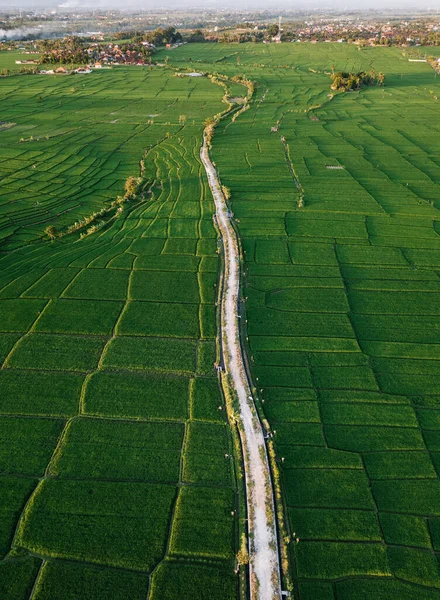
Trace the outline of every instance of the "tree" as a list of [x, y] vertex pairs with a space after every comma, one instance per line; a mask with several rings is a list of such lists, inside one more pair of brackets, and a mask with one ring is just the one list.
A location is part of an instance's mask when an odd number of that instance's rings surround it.
[[52, 240], [56, 238], [58, 234], [56, 229], [54, 226], [50, 225], [45, 228], [44, 233]]
[[132, 197], [136, 194], [138, 186], [138, 179], [135, 177], [131, 176], [126, 179], [124, 188], [126, 193], [126, 197]]
[[379, 86], [383, 86], [385, 79], [385, 77], [384, 73], [380, 72], [379, 73], [377, 77], [377, 82]]
[[268, 30], [268, 35], [272, 37], [277, 36], [279, 32], [279, 29], [278, 24], [273, 24], [269, 26], [267, 32]]

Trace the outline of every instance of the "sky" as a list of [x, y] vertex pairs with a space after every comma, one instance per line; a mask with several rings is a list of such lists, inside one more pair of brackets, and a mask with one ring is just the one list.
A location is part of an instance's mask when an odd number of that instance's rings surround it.
[[[323, 11], [327, 9], [347, 10], [356, 9], [405, 9], [409, 8], [418, 9], [430, 9], [435, 12], [440, 11], [440, 0], [293, 0], [244, 0], [160, 0], [160, 2], [153, 2], [149, 0], [130, 0], [130, 8], [135, 9], [155, 10], [161, 8], [175, 8], [181, 10], [185, 8], [228, 9], [234, 8], [238, 10], [269, 9], [319, 9]], [[125, 6], [118, 0], [0, 0], [0, 9], [11, 8], [21, 9], [38, 8], [55, 8], [59, 7], [74, 8], [91, 8], [105, 10]]]

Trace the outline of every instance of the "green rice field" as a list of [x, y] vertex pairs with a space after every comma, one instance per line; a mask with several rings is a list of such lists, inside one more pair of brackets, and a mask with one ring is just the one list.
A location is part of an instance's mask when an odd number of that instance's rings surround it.
[[[440, 371], [438, 344], [440, 241], [439, 85], [429, 64], [408, 62], [400, 49], [362, 49], [341, 44], [248, 45], [204, 45], [198, 55], [192, 45], [169, 52], [170, 60], [200, 59], [204, 68], [229, 73], [240, 72], [258, 83], [255, 101], [235, 122], [223, 121], [216, 130], [212, 152], [223, 184], [231, 188], [231, 205], [241, 237], [245, 260], [243, 281], [251, 363], [255, 384], [260, 393], [260, 413], [267, 418], [274, 436], [290, 539], [289, 548], [295, 596], [302, 600], [440, 598], [437, 533], [440, 521], [440, 488], [437, 438]], [[337, 70], [373, 69], [386, 73], [386, 85], [331, 97], [328, 74], [333, 64]]]
[[[205, 598], [198, 582], [210, 583], [212, 598], [232, 600], [238, 597], [239, 580], [234, 573], [241, 511], [232, 446], [224, 402], [216, 376], [216, 289], [218, 273], [217, 236], [212, 220], [213, 206], [198, 157], [203, 120], [223, 110], [223, 90], [206, 79], [175, 78], [173, 71], [122, 68], [113, 71], [75, 77], [16, 76], [3, 79], [1, 90], [2, 119], [16, 125], [0, 132], [2, 239], [0, 298], [1, 397], [0, 410], [1, 501], [0, 538], [0, 598], [11, 599], [142, 599], [161, 600], [172, 595], [176, 585], [181, 599]], [[48, 224], [61, 230], [123, 195], [126, 178], [140, 175], [140, 159], [145, 158], [144, 194], [128, 203], [94, 235], [82, 237], [76, 232], [51, 242], [43, 233]]]
[[[280, 479], [289, 565], [283, 581], [292, 580], [295, 600], [440, 600], [440, 345], [440, 85], [429, 63], [410, 63], [401, 48], [358, 48], [349, 44], [295, 44], [191, 44], [158, 53], [157, 60], [169, 59], [168, 68], [120, 67], [83, 76], [11, 76], [0, 80], [0, 264], [0, 597], [9, 600], [126, 600], [244, 600], [243, 577], [236, 576], [236, 556], [245, 520], [240, 462], [214, 366], [218, 358], [216, 306], [220, 262], [213, 203], [199, 156], [204, 120], [225, 110], [222, 88], [205, 77], [174, 77], [173, 67], [242, 76], [255, 82], [255, 98], [235, 120], [227, 117], [216, 126], [211, 153], [222, 183], [231, 190], [230, 205], [243, 250], [242, 278], [244, 339], [260, 414], [273, 440]], [[61, 232], [122, 196], [127, 177], [142, 175], [141, 192], [84, 237], [85, 228], [51, 241], [43, 231], [51, 225]], [[333, 64], [336, 70], [385, 72], [385, 86], [333, 95], [329, 75]], [[230, 84], [230, 95], [245, 95], [243, 85]]]

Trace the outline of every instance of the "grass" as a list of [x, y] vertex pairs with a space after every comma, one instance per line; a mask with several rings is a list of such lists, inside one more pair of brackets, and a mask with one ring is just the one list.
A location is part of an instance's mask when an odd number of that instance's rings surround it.
[[149, 570], [164, 555], [171, 509], [175, 495], [175, 487], [140, 483], [130, 483], [91, 481], [45, 480], [39, 487], [26, 511], [17, 533], [16, 544], [37, 553], [55, 557], [139, 570]]
[[143, 600], [149, 587], [148, 576], [140, 573], [121, 572], [120, 570], [102, 569], [91, 566], [59, 561], [45, 563], [43, 568], [34, 593], [39, 600], [48, 600], [56, 596], [62, 596], [68, 600], [74, 600], [79, 597], [85, 600], [103, 600], [109, 596], [118, 600], [128, 597], [134, 600]]
[[[147, 592], [146, 576], [151, 573], [151, 598], [201, 598], [207, 588], [212, 597], [237, 598], [237, 580], [233, 573], [237, 518], [231, 469], [229, 432], [213, 366], [218, 263], [212, 204], [198, 158], [202, 121], [220, 111], [222, 90], [204, 78], [175, 78], [168, 69], [120, 68], [90, 75], [79, 84], [73, 78], [11, 77], [6, 79], [1, 118], [17, 125], [3, 131], [0, 146], [0, 237], [2, 241], [0, 292], [0, 350], [7, 367], [1, 370], [2, 413], [15, 426], [5, 430], [3, 448], [11, 474], [17, 468], [24, 489], [7, 521], [4, 552], [11, 548], [11, 533], [21, 520], [12, 553], [25, 553], [17, 544], [42, 553], [48, 560], [37, 579], [35, 598], [61, 594], [98, 598], [126, 587], [134, 598]], [[430, 92], [439, 85], [429, 64], [409, 63], [399, 48], [356, 48], [349, 44], [190, 44], [159, 54], [176, 66], [188, 66], [233, 75], [240, 73], [256, 82], [255, 101], [235, 120], [226, 119], [217, 126], [211, 151], [223, 184], [231, 190], [230, 203], [245, 251], [242, 283], [252, 376], [272, 431], [288, 515], [288, 535], [297, 532], [301, 540], [288, 546], [295, 574], [293, 591], [298, 600], [329, 600], [438, 598], [439, 594], [433, 552], [439, 549], [438, 514], [439, 425], [436, 412], [438, 396], [438, 279], [440, 252], [438, 105]], [[61, 231], [115, 201], [129, 176], [139, 176], [139, 161], [143, 158], [145, 192], [92, 235], [79, 240], [78, 232], [50, 242], [42, 233], [49, 224]], [[386, 85], [328, 98], [330, 65], [338, 70], [386, 72]], [[26, 597], [36, 564], [17, 555], [0, 564], [16, 573]], [[20, 520], [26, 493], [43, 473], [43, 479]], [[73, 416], [63, 433], [60, 425]]]
[[165, 376], [137, 373], [103, 371], [93, 374], [87, 384], [84, 399], [84, 410], [87, 415], [114, 416], [133, 418], [158, 418], [184, 420], [188, 413], [189, 379], [185, 377]]
[[[0, 454], [3, 474], [17, 474], [29, 476], [42, 476], [52, 454], [53, 449], [64, 426], [64, 421], [57, 419], [42, 419], [22, 417], [2, 416], [0, 420]], [[33, 447], [30, 454], [23, 442], [27, 442]]]
[[[232, 476], [233, 464], [224, 457], [231, 445], [224, 402], [214, 370], [216, 325], [217, 235], [212, 222], [213, 208], [199, 158], [203, 120], [223, 110], [222, 90], [206, 79], [175, 78], [172, 70], [123, 67], [83, 78], [10, 77], [4, 80], [6, 96], [1, 100], [3, 118], [16, 124], [2, 131], [0, 146], [0, 242], [2, 246], [0, 288], [0, 357], [4, 365], [1, 374], [0, 454], [9, 490], [1, 520], [0, 545], [10, 567], [22, 584], [5, 575], [9, 598], [28, 596], [32, 587], [34, 598], [146, 597], [151, 574], [170, 560], [175, 529], [180, 552], [192, 560], [182, 565], [181, 583], [189, 599], [193, 586], [187, 572], [207, 581], [212, 577], [227, 598], [237, 598], [239, 580], [233, 570], [239, 514], [231, 514], [237, 485]], [[123, 192], [126, 178], [144, 176], [137, 196], [111, 212], [106, 212]], [[81, 223], [95, 214], [94, 233], [80, 238]], [[155, 594], [163, 598], [169, 582], [155, 581]], [[43, 569], [38, 559], [28, 568], [27, 556], [35, 552], [45, 558]], [[43, 230], [52, 225], [63, 236], [50, 240]], [[174, 506], [182, 488], [184, 500], [177, 516]], [[199, 485], [203, 484], [205, 502], [197, 504]], [[200, 542], [209, 530], [211, 542]], [[217, 531], [224, 537], [216, 548]]]

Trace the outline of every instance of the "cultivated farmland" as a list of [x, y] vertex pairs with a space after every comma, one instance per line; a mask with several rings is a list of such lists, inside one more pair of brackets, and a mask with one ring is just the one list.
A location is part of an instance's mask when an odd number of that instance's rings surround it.
[[[409, 63], [401, 49], [357, 49], [351, 45], [253, 45], [201, 46], [199, 55], [191, 45], [167, 54], [176, 64], [189, 58], [201, 60], [204, 69], [243, 74], [258, 83], [255, 101], [236, 121], [223, 121], [216, 130], [212, 153], [223, 184], [231, 189], [231, 205], [243, 244], [248, 347], [254, 380], [260, 394], [261, 408], [274, 437], [277, 465], [281, 470], [282, 495], [288, 520], [289, 552], [296, 595], [299, 599], [412, 598], [438, 598], [440, 579], [436, 554], [439, 510], [438, 391], [440, 373], [438, 324], [440, 248], [439, 86], [429, 65]], [[333, 64], [336, 70], [374, 69], [386, 73], [386, 86], [330, 97], [329, 74]]]
[[[2, 183], [2, 274], [0, 290], [1, 367], [0, 450], [1, 462], [0, 597], [10, 599], [35, 598], [146, 598], [162, 600], [177, 586], [180, 598], [202, 598], [199, 581], [209, 582], [211, 598], [232, 600], [238, 597], [239, 580], [233, 571], [244, 515], [239, 501], [232, 437], [226, 420], [226, 408], [216, 376], [216, 288], [219, 266], [213, 208], [198, 155], [204, 119], [224, 110], [223, 89], [206, 79], [177, 78], [172, 71], [122, 68], [84, 78], [9, 77], [2, 85], [2, 117], [17, 124], [1, 132], [0, 152]], [[136, 197], [65, 236], [69, 226], [123, 196], [126, 178], [142, 175], [142, 188]], [[42, 232], [49, 224], [64, 235], [52, 242]]]
[[[440, 581], [437, 557], [440, 547], [439, 337], [440, 239], [439, 85], [428, 63], [410, 63], [400, 48], [363, 48], [342, 44], [189, 44], [158, 55], [169, 60], [169, 68], [119, 68], [82, 77], [11, 77], [1, 81], [2, 120], [14, 125], [0, 130], [1, 215], [0, 338], [0, 455], [1, 459], [0, 596], [16, 599], [90, 598], [206, 599], [236, 600], [242, 587], [233, 570], [244, 524], [242, 485], [237, 476], [240, 461], [215, 373], [217, 322], [218, 241], [213, 222], [214, 207], [199, 158], [203, 121], [224, 110], [223, 89], [206, 78], [174, 77], [172, 66], [246, 77], [257, 85], [248, 110], [220, 122], [214, 132], [211, 154], [222, 182], [231, 192], [230, 206], [242, 246], [243, 339], [261, 417], [268, 432], [274, 475], [280, 472], [278, 497], [285, 585], [291, 584], [297, 600], [440, 599]], [[332, 95], [329, 76], [333, 64], [337, 70], [385, 72], [385, 86]], [[135, 198], [113, 206], [129, 176], [143, 178]], [[104, 208], [108, 209], [84, 227], [72, 226]], [[63, 235], [51, 241], [43, 233], [48, 225]], [[230, 96], [246, 95], [236, 82], [229, 87]]]

